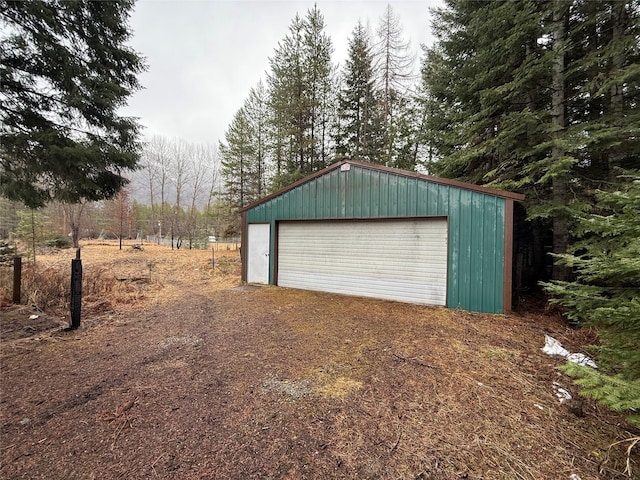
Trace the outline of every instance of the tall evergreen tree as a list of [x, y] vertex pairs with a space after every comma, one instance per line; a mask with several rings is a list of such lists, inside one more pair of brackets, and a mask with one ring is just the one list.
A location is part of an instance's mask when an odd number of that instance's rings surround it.
[[306, 95], [303, 65], [303, 48], [304, 22], [297, 14], [289, 28], [289, 33], [278, 46], [274, 55], [270, 60], [271, 70], [268, 79], [270, 94], [270, 106], [272, 110], [276, 137], [274, 143], [276, 160], [278, 164], [277, 172], [281, 175], [287, 175], [296, 172], [301, 175], [305, 169], [306, 151], [305, 133], [307, 129], [309, 118], [308, 99]]
[[17, 202], [13, 202], [3, 198], [0, 198], [0, 238], [5, 239], [9, 238], [11, 233], [15, 232], [18, 221], [19, 204]]
[[251, 150], [253, 157], [251, 163], [252, 167], [250, 176], [247, 178], [249, 191], [255, 192], [256, 199], [264, 196], [267, 192], [268, 166], [268, 153], [270, 149], [269, 138], [269, 114], [267, 92], [261, 80], [256, 87], [252, 87], [244, 104], [244, 109], [248, 124], [248, 131], [251, 136], [245, 140], [252, 144]]
[[254, 167], [255, 154], [254, 145], [251, 139], [253, 134], [246, 110], [242, 107], [235, 115], [225, 135], [225, 143], [220, 143], [219, 150], [221, 158], [222, 174], [225, 180], [225, 189], [228, 203], [236, 208], [241, 208], [256, 199], [255, 193], [252, 189], [251, 174]]
[[332, 112], [333, 68], [331, 60], [333, 49], [331, 40], [325, 32], [324, 18], [316, 6], [308, 11], [304, 21], [304, 46], [305, 82], [309, 109], [308, 142], [308, 171], [313, 172], [326, 167], [330, 162], [330, 153], [328, 140], [330, 124], [329, 119]]
[[374, 47], [374, 66], [375, 74], [378, 80], [378, 87], [381, 93], [382, 111], [384, 117], [385, 137], [385, 150], [383, 164], [403, 168], [412, 167], [413, 135], [411, 131], [413, 120], [410, 114], [414, 112], [409, 109], [411, 100], [408, 94], [410, 83], [414, 78], [413, 73], [415, 57], [410, 50], [410, 42], [404, 40], [401, 26], [398, 18], [389, 4], [381, 18], [376, 32], [377, 41]]
[[558, 282], [546, 284], [546, 288], [554, 297], [553, 301], [567, 307], [569, 317], [586, 326], [595, 327], [599, 338], [599, 345], [596, 349], [600, 366], [599, 372], [567, 365], [567, 371], [578, 378], [578, 383], [584, 387], [584, 393], [599, 400], [611, 408], [632, 413], [631, 421], [640, 426], [640, 170], [623, 176], [623, 182], [613, 191], [599, 191], [596, 195], [596, 205], [591, 213], [579, 216], [576, 232], [577, 242], [573, 244], [569, 253], [560, 256], [560, 262], [576, 271], [576, 280], [572, 282]]
[[289, 33], [279, 44], [273, 56], [270, 60], [271, 70], [268, 75], [269, 106], [272, 114], [271, 144], [275, 171], [274, 183], [276, 187], [284, 186], [303, 176], [326, 166], [331, 156], [329, 149], [328, 132], [332, 108], [330, 91], [333, 89], [331, 56], [333, 49], [331, 41], [324, 31], [324, 18], [315, 6], [304, 18], [296, 15], [289, 28]]
[[370, 37], [364, 26], [359, 22], [353, 30], [349, 43], [348, 57], [343, 72], [343, 85], [340, 91], [339, 102], [339, 130], [336, 134], [337, 152], [338, 156], [366, 161], [374, 163], [384, 163], [384, 117], [381, 107], [380, 94], [375, 85], [375, 79], [373, 67], [373, 56]]
[[412, 171], [418, 167], [418, 157], [422, 142], [421, 138], [425, 120], [421, 100], [418, 94], [414, 92], [410, 92], [401, 97], [399, 102], [397, 102], [397, 107], [393, 122], [393, 154], [389, 166]]
[[[573, 217], [587, 207], [592, 186], [607, 178], [597, 166], [610, 159], [617, 165], [638, 160], [638, 137], [631, 133], [638, 123], [637, 40], [638, 1], [624, 2], [623, 15], [618, 2], [590, 2], [563, 0], [508, 2], [492, 1], [448, 0], [446, 8], [437, 11], [434, 23], [439, 40], [428, 52], [423, 78], [428, 100], [425, 105], [432, 138], [436, 139], [437, 159], [428, 166], [435, 173], [478, 183], [485, 183], [525, 191], [529, 217], [542, 219], [536, 225], [553, 233], [553, 252], [564, 253], [569, 244]], [[554, 267], [553, 276], [558, 279], [566, 278], [569, 272], [562, 265]], [[432, 131], [447, 128], [443, 135]], [[606, 99], [613, 92], [613, 102]]]
[[41, 207], [53, 199], [68, 202], [103, 199], [115, 195], [127, 181], [123, 174], [136, 167], [138, 156], [138, 125], [134, 119], [120, 116], [117, 111], [139, 87], [136, 75], [145, 69], [141, 57], [126, 44], [131, 34], [127, 21], [134, 4], [133, 0], [96, 2], [50, 0], [18, 1], [1, 0], [0, 5], [0, 80], [3, 96], [1, 107], [0, 195], [20, 201], [31, 207]]

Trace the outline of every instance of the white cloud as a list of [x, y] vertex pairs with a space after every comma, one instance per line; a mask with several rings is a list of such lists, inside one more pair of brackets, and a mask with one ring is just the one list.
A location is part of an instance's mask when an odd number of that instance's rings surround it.
[[[269, 59], [281, 40], [287, 35], [289, 26], [297, 11], [302, 17], [316, 3], [325, 18], [326, 29], [334, 45], [334, 63], [343, 64], [347, 51], [347, 40], [359, 19], [375, 28], [387, 5], [384, 1], [229, 1], [139, 0], [130, 22], [134, 35], [129, 44], [146, 58], [150, 69], [139, 77], [144, 89], [136, 93], [122, 114], [139, 117], [147, 135], [157, 134], [172, 138], [177, 137], [194, 142], [216, 143], [221, 140], [234, 114], [241, 106], [249, 91], [265, 74], [269, 67]], [[440, 0], [388, 2], [400, 20], [405, 34], [419, 58], [421, 43], [432, 44], [432, 39], [428, 8], [442, 4]]]

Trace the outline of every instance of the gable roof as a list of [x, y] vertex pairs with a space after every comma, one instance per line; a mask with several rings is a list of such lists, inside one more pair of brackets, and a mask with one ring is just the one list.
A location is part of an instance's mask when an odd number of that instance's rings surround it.
[[427, 175], [411, 171], [399, 169], [361, 161], [349, 160], [341, 160], [321, 170], [301, 179], [282, 189], [267, 196], [240, 209], [240, 212], [244, 212], [281, 195], [302, 185], [341, 167], [343, 165], [348, 164], [363, 168], [401, 176], [419, 179], [425, 181], [473, 191], [497, 197], [519, 201], [523, 201], [525, 197], [524, 195], [503, 190], [486, 187], [464, 182]]

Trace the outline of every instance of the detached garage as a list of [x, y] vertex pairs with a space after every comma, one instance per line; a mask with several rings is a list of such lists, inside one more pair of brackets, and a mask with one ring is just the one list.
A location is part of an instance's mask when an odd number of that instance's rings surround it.
[[513, 202], [523, 200], [522, 195], [356, 161], [343, 161], [335, 164], [243, 209], [243, 280], [249, 282], [442, 306], [492, 313], [508, 312], [511, 307]]

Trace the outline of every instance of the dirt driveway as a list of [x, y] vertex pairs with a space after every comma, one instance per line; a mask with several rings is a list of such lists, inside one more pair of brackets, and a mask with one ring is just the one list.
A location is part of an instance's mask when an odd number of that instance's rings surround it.
[[[7, 479], [143, 479], [355, 478], [408, 479], [569, 479], [622, 478], [624, 456], [620, 446], [607, 456], [609, 444], [629, 436], [618, 425], [622, 419], [586, 402], [582, 418], [574, 415], [554, 396], [553, 381], [570, 388], [570, 382], [554, 368], [560, 362], [541, 353], [545, 330], [570, 343], [572, 333], [548, 317], [496, 316], [268, 287], [210, 290], [183, 284], [180, 297], [131, 313], [117, 313], [88, 322], [77, 332], [49, 334], [2, 343], [1, 454], [0, 477]], [[631, 458], [633, 468], [639, 468], [637, 455]]]

